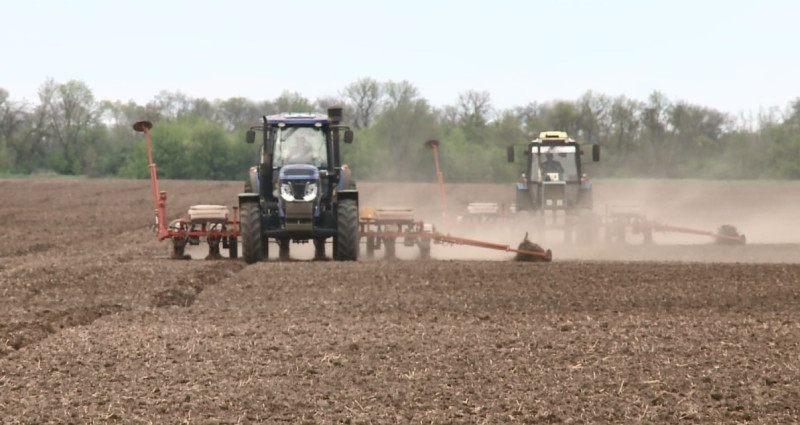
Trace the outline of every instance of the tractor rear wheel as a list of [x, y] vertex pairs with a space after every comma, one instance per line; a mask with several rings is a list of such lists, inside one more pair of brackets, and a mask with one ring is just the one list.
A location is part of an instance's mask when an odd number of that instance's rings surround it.
[[259, 205], [254, 202], [247, 202], [240, 205], [240, 218], [242, 246], [242, 255], [246, 263], [251, 264], [259, 261], [263, 259], [266, 240], [261, 236], [261, 215]]
[[337, 211], [337, 232], [334, 240], [335, 248], [335, 254], [334, 259], [338, 261], [354, 261], [358, 260], [359, 248], [358, 215], [357, 201], [351, 199], [339, 200]]

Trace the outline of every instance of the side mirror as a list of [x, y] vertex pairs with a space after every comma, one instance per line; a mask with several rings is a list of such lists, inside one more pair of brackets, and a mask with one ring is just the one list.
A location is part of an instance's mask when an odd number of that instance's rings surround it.
[[248, 130], [246, 134], [246, 142], [249, 144], [251, 144], [255, 142], [255, 131], [251, 130]]
[[507, 162], [512, 163], [514, 162], [514, 156], [515, 158], [514, 151], [514, 147], [513, 145], [507, 147]]
[[346, 130], [344, 133], [344, 140], [343, 138], [344, 143], [349, 144], [353, 142], [353, 131], [351, 130]]
[[592, 148], [592, 158], [594, 162], [598, 162], [600, 159], [600, 145], [596, 144], [594, 144]]

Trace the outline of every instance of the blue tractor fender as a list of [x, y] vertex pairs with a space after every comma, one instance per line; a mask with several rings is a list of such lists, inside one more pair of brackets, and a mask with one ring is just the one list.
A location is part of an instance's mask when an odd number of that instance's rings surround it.
[[249, 173], [248, 177], [250, 185], [251, 192], [256, 193], [260, 193], [260, 183], [258, 170], [258, 166], [253, 166], [249, 168]]
[[348, 165], [344, 164], [341, 168], [340, 177], [337, 186], [337, 191], [354, 190], [356, 185], [355, 181], [352, 177], [351, 170]]

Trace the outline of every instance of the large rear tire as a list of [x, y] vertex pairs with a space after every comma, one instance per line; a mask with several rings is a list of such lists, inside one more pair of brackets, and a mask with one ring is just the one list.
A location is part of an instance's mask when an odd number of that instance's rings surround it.
[[339, 200], [337, 211], [337, 232], [334, 243], [336, 248], [334, 259], [338, 261], [354, 261], [358, 260], [359, 248], [358, 217], [358, 211], [357, 202], [352, 199]]
[[262, 260], [264, 256], [264, 244], [265, 240], [261, 234], [261, 215], [259, 205], [254, 202], [241, 203], [240, 210], [241, 233], [242, 247], [242, 255], [246, 263], [251, 264]]

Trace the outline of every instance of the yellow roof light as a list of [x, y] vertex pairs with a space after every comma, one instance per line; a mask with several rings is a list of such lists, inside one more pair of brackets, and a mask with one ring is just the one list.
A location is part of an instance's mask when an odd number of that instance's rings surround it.
[[540, 139], [544, 140], [545, 139], [568, 139], [568, 136], [566, 132], [562, 131], [546, 131], [540, 133], [539, 138]]

